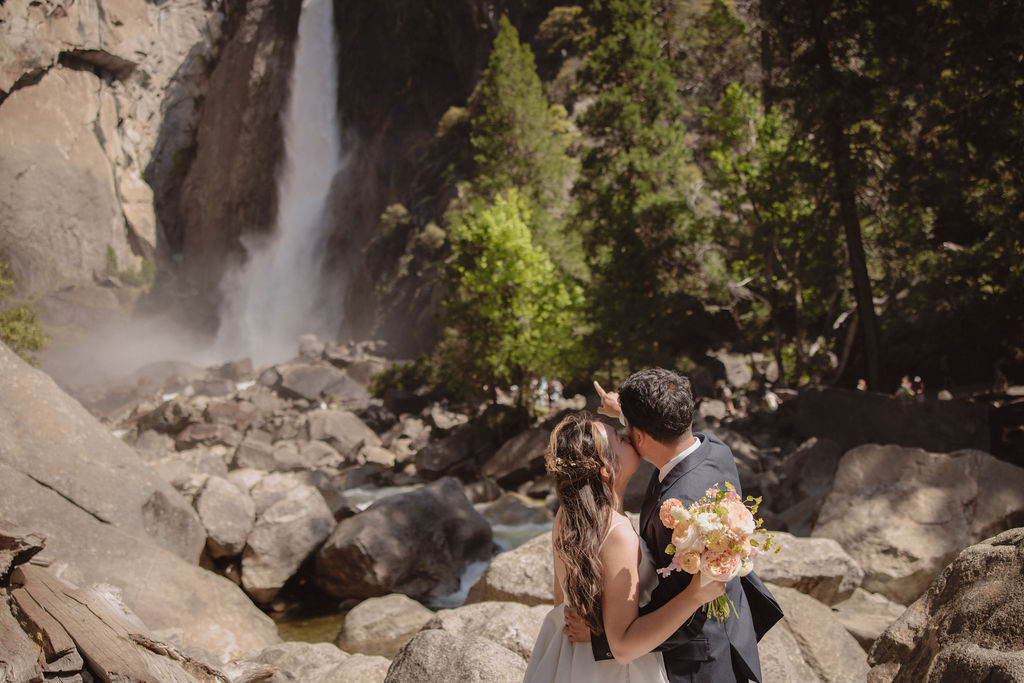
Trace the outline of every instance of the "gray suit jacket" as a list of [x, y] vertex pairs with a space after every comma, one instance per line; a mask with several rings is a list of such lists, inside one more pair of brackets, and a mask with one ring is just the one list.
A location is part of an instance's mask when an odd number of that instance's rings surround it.
[[[763, 634], [783, 616], [777, 602], [757, 576], [753, 574], [728, 582], [727, 593], [737, 610], [720, 624], [713, 618], [708, 620], [701, 611], [657, 649], [662, 652], [669, 679], [674, 683], [696, 680], [717, 683], [753, 680], [762, 681], [757, 644]], [[640, 534], [650, 548], [657, 569], [667, 566], [672, 559], [664, 550], [671, 541], [671, 531], [660, 522], [658, 511], [663, 501], [676, 497], [686, 506], [703, 497], [708, 488], [717, 485], [721, 488], [728, 481], [741, 493], [739, 478], [730, 449], [715, 436], [695, 433], [702, 442], [701, 446], [670, 471], [663, 482], [658, 483], [657, 472], [653, 474], [641, 511]], [[660, 579], [644, 612], [656, 609], [687, 587], [692, 577], [686, 572], [678, 571]], [[605, 638], [591, 640], [596, 660], [611, 658]]]

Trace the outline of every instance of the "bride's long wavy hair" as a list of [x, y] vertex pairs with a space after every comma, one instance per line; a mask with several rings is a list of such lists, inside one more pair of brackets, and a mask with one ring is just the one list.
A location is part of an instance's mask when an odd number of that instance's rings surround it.
[[[619, 471], [617, 458], [596, 425], [593, 416], [585, 411], [567, 416], [553, 429], [545, 458], [547, 471], [553, 478], [562, 512], [560, 528], [554, 539], [554, 546], [565, 566], [565, 599], [580, 615], [592, 632], [598, 634], [604, 631], [601, 604], [603, 579], [598, 550], [609, 525], [613, 503], [614, 478]], [[610, 475], [607, 482], [601, 476], [601, 467], [606, 467]]]

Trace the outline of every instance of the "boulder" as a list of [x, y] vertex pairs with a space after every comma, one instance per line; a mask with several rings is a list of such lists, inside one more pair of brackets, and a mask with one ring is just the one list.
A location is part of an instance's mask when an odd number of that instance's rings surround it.
[[5, 378], [0, 398], [0, 462], [35, 482], [32, 488], [48, 488], [101, 522], [114, 526], [128, 534], [152, 541], [190, 563], [196, 563], [205, 541], [205, 532], [195, 512], [187, 502], [126, 444], [108, 431], [76, 401], [67, 395], [45, 374], [30, 367], [5, 345], [0, 342], [0, 377]]
[[275, 468], [274, 450], [271, 440], [271, 436], [262, 431], [257, 430], [249, 433], [237, 447], [231, 464], [234, 469], [248, 468], [271, 471]]
[[827, 388], [802, 391], [795, 399], [783, 403], [779, 413], [784, 413], [791, 419], [800, 438], [820, 437], [834, 440], [845, 451], [862, 444], [878, 443], [920, 448], [935, 452], [948, 452], [964, 449], [989, 450], [988, 406], [962, 400], [942, 401], [926, 399], [922, 401], [908, 400], [871, 392]]
[[512, 550], [501, 553], [494, 557], [486, 570], [471, 586], [466, 599], [466, 604], [487, 601], [516, 602], [531, 606], [536, 605], [552, 605], [554, 600], [554, 575], [551, 531], [536, 537]]
[[759, 556], [755, 561], [756, 572], [762, 580], [776, 585], [794, 588], [829, 606], [848, 599], [863, 580], [864, 572], [854, 559], [847, 554], [839, 543], [830, 538], [799, 538], [784, 532], [774, 532], [774, 539], [781, 547], [779, 552], [771, 551]]
[[867, 656], [856, 640], [847, 632], [828, 606], [794, 589], [778, 586], [768, 585], [785, 614], [784, 618], [769, 631], [759, 643], [763, 681], [819, 681], [833, 683], [862, 683], [868, 671]]
[[531, 607], [515, 602], [482, 602], [449, 609], [441, 610], [424, 624], [423, 629], [441, 629], [460, 636], [479, 636], [492, 641], [517, 654], [528, 662], [546, 615], [550, 609], [551, 605], [536, 605]]
[[[251, 603], [248, 597], [232, 582], [182, 559], [160, 547], [146, 534], [133, 535], [119, 527], [105, 522], [51, 489], [0, 461], [0, 517], [22, 527], [35, 529], [46, 537], [45, 557], [53, 574], [76, 585], [109, 584], [119, 589], [126, 605], [159, 637], [186, 648], [201, 648], [226, 659], [267, 647], [279, 641], [274, 623]], [[114, 483], [107, 471], [107, 492], [114, 486], [120, 495], [113, 499], [131, 496], [129, 487]], [[84, 463], [75, 467], [76, 474], [84, 476], [91, 465]]]
[[833, 606], [838, 619], [843, 625], [857, 640], [865, 650], [869, 651], [875, 640], [902, 615], [906, 607], [891, 601], [881, 595], [857, 588], [848, 599]]
[[416, 453], [415, 461], [417, 471], [423, 478], [434, 479], [446, 474], [469, 474], [475, 478], [482, 463], [496, 452], [502, 444], [525, 429], [527, 418], [523, 412], [509, 406], [493, 404], [488, 406], [483, 414], [471, 422], [454, 429], [450, 435], [438, 441], [429, 444]]
[[346, 614], [344, 623], [338, 633], [335, 643], [338, 647], [348, 652], [393, 657], [406, 643], [417, 632], [434, 616], [434, 612], [404, 595], [396, 593], [362, 601]]
[[846, 453], [841, 459], [832, 490], [820, 513], [812, 536], [836, 539], [865, 571], [863, 589], [881, 594], [901, 604], [908, 604], [919, 596], [941, 569], [964, 547], [1001, 530], [1024, 523], [1024, 471], [979, 451], [961, 451], [948, 454], [930, 453], [920, 449], [895, 446], [864, 445]]
[[155, 409], [139, 417], [137, 422], [139, 430], [153, 430], [160, 433], [175, 435], [191, 424], [203, 421], [202, 412], [192, 405], [185, 398], [177, 397], [164, 402]]
[[365, 446], [381, 446], [381, 438], [352, 412], [344, 410], [317, 410], [308, 414], [308, 439], [324, 441], [329, 444], [350, 462], [355, 462], [360, 449]]
[[546, 428], [534, 428], [521, 433], [501, 445], [497, 452], [483, 463], [480, 473], [482, 477], [491, 478], [504, 488], [513, 488], [544, 473], [544, 455], [550, 439], [551, 430]]
[[221, 456], [203, 447], [184, 451], [172, 451], [163, 457], [153, 460], [151, 464], [161, 477], [188, 498], [192, 498], [200, 490], [193, 487], [197, 484], [202, 485], [207, 477], [212, 476], [227, 477], [227, 469]]
[[799, 446], [797, 450], [786, 457], [774, 471], [778, 481], [764, 491], [764, 505], [774, 511], [781, 512], [808, 499], [815, 498], [822, 499], [831, 491], [836, 472], [842, 452], [838, 443], [830, 439], [812, 437]]
[[[246, 433], [259, 424], [262, 418], [261, 411], [256, 405], [249, 401], [232, 399], [212, 401], [207, 405], [204, 415], [207, 422], [223, 424], [239, 432]], [[232, 387], [230, 393], [234, 394], [234, 383]]]
[[1024, 658], [1020, 649], [1024, 640], [1024, 532], [1024, 528], [1015, 528], [966, 548], [947, 566], [922, 595], [876, 641], [869, 654], [871, 670], [868, 680], [874, 683], [924, 681], [1024, 681]]
[[255, 521], [255, 506], [249, 494], [240, 490], [233, 484], [220, 476], [210, 476], [195, 500], [195, 507], [207, 532], [207, 550], [212, 558], [239, 555], [244, 548]]
[[390, 666], [385, 681], [389, 683], [403, 683], [411, 681], [430, 681], [434, 683], [464, 683], [468, 682], [521, 683], [528, 663], [517, 654], [488, 639], [472, 635], [459, 635], [440, 629], [422, 630], [414, 636], [395, 657]]
[[242, 586], [257, 602], [268, 603], [297, 571], [303, 562], [330, 534], [335, 524], [334, 516], [318, 490], [310, 486], [298, 485], [289, 489], [284, 496], [260, 512], [248, 537], [242, 559]]
[[220, 445], [229, 446], [233, 448], [238, 446], [243, 439], [243, 434], [227, 425], [218, 423], [200, 423], [189, 425], [176, 436], [175, 447], [179, 450], [185, 450], [201, 446], [209, 446]]
[[492, 534], [489, 524], [469, 503], [458, 480], [445, 478], [429, 485], [378, 500], [363, 512], [340, 522], [316, 556], [315, 578], [322, 589], [337, 597], [373, 597], [395, 592], [426, 600], [432, 596], [450, 594], [458, 588], [460, 577], [468, 562], [486, 559], [492, 552]]
[[272, 677], [250, 679], [278, 683], [291, 683], [297, 681], [304, 683], [336, 683], [340, 681], [356, 681], [368, 683], [378, 683], [384, 680], [389, 664], [388, 660], [382, 657], [346, 653], [329, 643], [286, 642], [263, 650], [253, 662], [273, 667]]
[[504, 493], [497, 499], [481, 508], [482, 513], [492, 525], [514, 526], [551, 524], [554, 515], [546, 506], [514, 493]]

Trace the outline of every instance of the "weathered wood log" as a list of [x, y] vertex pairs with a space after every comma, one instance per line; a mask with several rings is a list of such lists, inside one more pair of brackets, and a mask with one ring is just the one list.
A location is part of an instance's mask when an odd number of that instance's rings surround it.
[[45, 657], [44, 670], [48, 672], [77, 672], [82, 670], [84, 663], [72, 639], [65, 629], [44, 609], [40, 606], [24, 588], [15, 588], [11, 592], [14, 609], [12, 610], [23, 630], [41, 647]]
[[147, 647], [141, 647], [133, 637], [154, 640], [147, 634], [138, 634], [139, 627], [122, 614], [117, 613], [106, 601], [93, 591], [74, 588], [41, 568], [24, 565], [14, 570], [11, 576], [12, 584], [23, 588], [34, 601], [64, 628], [87, 663], [90, 672], [106, 683], [227, 683], [228, 678], [214, 671], [211, 675], [197, 670], [195, 675], [182, 668], [181, 663], [160, 654]]
[[15, 527], [4, 520], [0, 520], [0, 586], [6, 586], [10, 573], [14, 566], [25, 563], [33, 556], [43, 549], [45, 542], [45, 537], [36, 533]]
[[43, 681], [43, 673], [39, 662], [41, 652], [23, 631], [11, 613], [8, 597], [5, 590], [0, 590], [0, 683], [34, 683]]

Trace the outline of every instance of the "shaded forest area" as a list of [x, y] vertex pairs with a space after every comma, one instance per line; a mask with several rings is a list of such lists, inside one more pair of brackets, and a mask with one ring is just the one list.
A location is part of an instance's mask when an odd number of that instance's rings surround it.
[[775, 386], [830, 384], [852, 387], [863, 377], [872, 390], [891, 392], [904, 374], [925, 376], [929, 389], [985, 386], [1021, 371], [1024, 322], [1024, 6], [1009, 0], [826, 1], [600, 0], [581, 6], [555, 6], [529, 37], [501, 17], [490, 60], [466, 106], [451, 107], [441, 120], [409, 207], [393, 206], [383, 216], [386, 238], [407, 240], [399, 278], [416, 276], [444, 284], [440, 337], [435, 357], [401, 371], [408, 385], [426, 380], [461, 388], [524, 386], [537, 377], [620, 379], [632, 369], [658, 364], [694, 371], [712, 348], [764, 356], [780, 368]]

